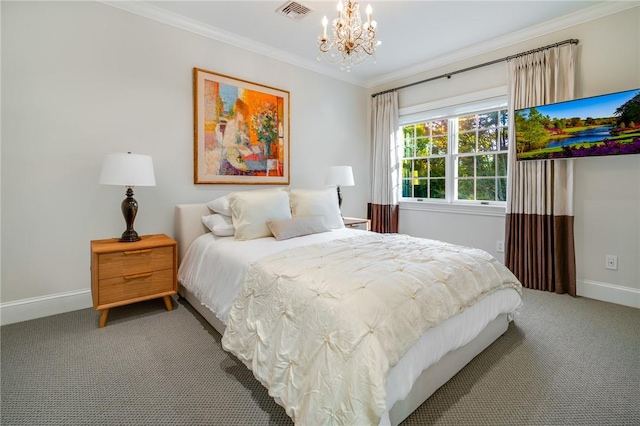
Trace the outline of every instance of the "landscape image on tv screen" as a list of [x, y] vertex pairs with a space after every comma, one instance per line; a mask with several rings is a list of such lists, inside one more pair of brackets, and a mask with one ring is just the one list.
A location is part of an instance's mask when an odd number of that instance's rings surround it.
[[627, 91], [522, 109], [515, 111], [515, 136], [517, 160], [534, 160], [613, 155], [640, 153], [640, 89]]

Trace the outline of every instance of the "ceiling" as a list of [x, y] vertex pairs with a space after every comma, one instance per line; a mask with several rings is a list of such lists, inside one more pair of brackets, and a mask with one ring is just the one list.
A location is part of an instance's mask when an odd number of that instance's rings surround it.
[[[109, 4], [265, 55], [366, 87], [372, 87], [417, 72], [486, 52], [631, 7], [638, 2], [586, 1], [574, 0], [534, 1], [371, 1], [373, 17], [378, 22], [378, 38], [382, 43], [377, 50], [376, 57], [354, 67], [350, 73], [340, 70], [338, 65], [317, 60], [317, 40], [322, 30], [321, 21], [326, 14], [330, 22], [335, 17], [337, 0], [325, 1], [295, 0], [313, 11], [298, 21], [274, 12], [286, 1], [237, 1], [168, 1], [104, 2]], [[361, 4], [363, 17], [367, 1]]]

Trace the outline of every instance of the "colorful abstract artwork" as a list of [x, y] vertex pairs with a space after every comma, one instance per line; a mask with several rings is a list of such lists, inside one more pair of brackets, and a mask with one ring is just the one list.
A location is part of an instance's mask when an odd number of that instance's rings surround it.
[[194, 67], [194, 184], [289, 184], [289, 92], [200, 69]]

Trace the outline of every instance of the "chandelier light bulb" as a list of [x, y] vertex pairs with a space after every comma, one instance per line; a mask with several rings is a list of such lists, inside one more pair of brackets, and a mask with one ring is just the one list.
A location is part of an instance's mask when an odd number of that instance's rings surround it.
[[327, 27], [328, 21], [326, 16], [324, 16], [322, 20], [323, 29], [323, 33], [322, 40], [326, 40], [327, 38]]

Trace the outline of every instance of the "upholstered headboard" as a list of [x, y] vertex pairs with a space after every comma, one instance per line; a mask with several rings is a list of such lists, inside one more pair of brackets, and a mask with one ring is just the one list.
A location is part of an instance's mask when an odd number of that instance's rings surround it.
[[205, 203], [198, 203], [196, 204], [177, 204], [175, 210], [175, 234], [178, 245], [178, 256], [180, 262], [193, 241], [209, 231], [202, 223], [202, 216], [212, 214]]

